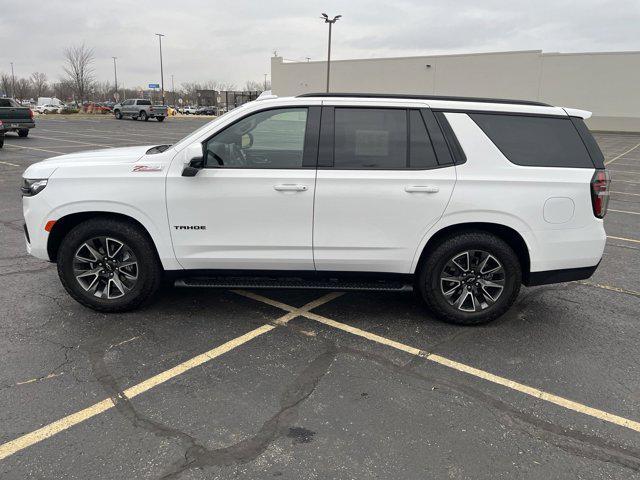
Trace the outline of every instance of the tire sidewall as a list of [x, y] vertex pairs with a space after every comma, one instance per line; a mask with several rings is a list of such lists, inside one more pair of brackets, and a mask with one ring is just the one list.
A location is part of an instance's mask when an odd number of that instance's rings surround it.
[[[98, 310], [109, 311], [122, 311], [134, 308], [144, 301], [156, 288], [158, 261], [150, 252], [155, 252], [147, 239], [135, 228], [124, 223], [108, 221], [103, 222], [89, 221], [74, 228], [64, 239], [60, 247], [57, 259], [58, 273], [63, 285], [72, 297], [82, 304]], [[133, 252], [138, 262], [138, 279], [133, 289], [120, 298], [107, 300], [96, 297], [82, 288], [75, 278], [73, 270], [73, 262], [76, 251], [85, 241], [98, 236], [106, 236], [126, 244]]]
[[[444, 242], [434, 249], [427, 259], [419, 275], [419, 289], [423, 298], [434, 311], [446, 321], [462, 324], [478, 324], [487, 322], [498, 317], [508, 310], [519, 293], [522, 279], [522, 273], [520, 263], [512, 248], [505, 242], [491, 234], [481, 233], [473, 233], [453, 238]], [[442, 293], [440, 283], [440, 276], [447, 262], [456, 255], [466, 250], [483, 250], [494, 256], [502, 265], [505, 271], [505, 287], [496, 303], [484, 310], [476, 312], [463, 312], [449, 304]]]

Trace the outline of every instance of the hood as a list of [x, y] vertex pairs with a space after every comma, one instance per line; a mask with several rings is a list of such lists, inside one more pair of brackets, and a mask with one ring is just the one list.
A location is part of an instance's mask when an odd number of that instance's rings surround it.
[[74, 164], [80, 164], [84, 166], [111, 164], [120, 164], [133, 163], [140, 159], [153, 145], [139, 146], [115, 148], [108, 148], [97, 150], [84, 151], [71, 153], [50, 158], [34, 164], [29, 167], [23, 175], [26, 178], [48, 178], [59, 167], [70, 166]]
[[76, 162], [80, 161], [87, 164], [96, 163], [133, 163], [142, 157], [153, 145], [140, 146], [113, 148], [108, 148], [97, 150], [81, 151], [54, 157], [47, 159], [42, 162], [48, 164], [55, 163], [59, 165], [65, 164], [69, 162]]

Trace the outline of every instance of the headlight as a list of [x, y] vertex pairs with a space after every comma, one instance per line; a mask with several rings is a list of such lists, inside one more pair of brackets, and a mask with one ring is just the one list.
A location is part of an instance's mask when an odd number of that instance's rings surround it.
[[45, 188], [47, 184], [48, 180], [46, 179], [23, 179], [23, 184], [21, 190], [23, 196], [33, 196], [37, 194]]

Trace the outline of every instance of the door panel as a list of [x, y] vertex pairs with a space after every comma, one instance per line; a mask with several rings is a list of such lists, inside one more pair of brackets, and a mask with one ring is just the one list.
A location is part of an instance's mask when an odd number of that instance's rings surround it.
[[384, 171], [340, 170], [319, 170], [316, 185], [316, 198], [314, 216], [314, 256], [317, 270], [410, 273], [411, 265], [417, 247], [428, 230], [442, 215], [453, 190], [456, 177], [454, 166], [444, 168], [425, 170]]
[[[232, 269], [313, 270], [312, 243], [312, 219], [315, 170], [229, 169], [211, 169], [203, 169], [196, 177], [168, 177], [167, 182], [167, 196], [170, 225], [176, 257], [185, 269]], [[298, 185], [307, 189], [293, 190], [279, 190], [275, 188], [281, 185]], [[176, 227], [205, 226], [206, 229], [177, 229]]]

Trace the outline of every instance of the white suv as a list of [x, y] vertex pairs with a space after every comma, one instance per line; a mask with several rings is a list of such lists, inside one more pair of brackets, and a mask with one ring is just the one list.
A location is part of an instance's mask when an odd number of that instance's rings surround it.
[[32, 165], [24, 172], [23, 201], [27, 250], [36, 257], [56, 262], [61, 282], [74, 299], [93, 309], [111, 312], [135, 308], [157, 291], [163, 276], [170, 276], [177, 285], [189, 287], [301, 288], [399, 290], [414, 287], [438, 318], [462, 324], [480, 323], [500, 316], [513, 304], [521, 286], [586, 279], [593, 274], [602, 256], [606, 238], [603, 223], [608, 201], [609, 180], [599, 148], [583, 122], [589, 112], [524, 101], [423, 96], [356, 94], [307, 94], [292, 98], [272, 98], [248, 103], [203, 126], [175, 145], [119, 148], [63, 155]]

